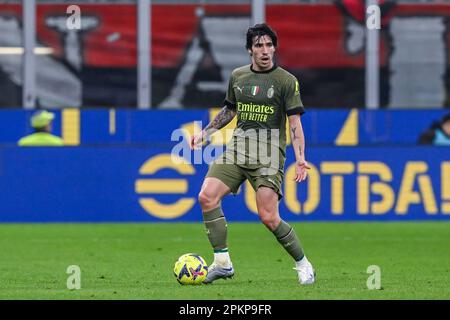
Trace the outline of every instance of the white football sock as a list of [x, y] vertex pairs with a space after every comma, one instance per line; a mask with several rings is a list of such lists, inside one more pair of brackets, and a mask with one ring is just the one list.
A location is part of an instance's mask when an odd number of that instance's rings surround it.
[[218, 253], [214, 253], [214, 263], [215, 263], [220, 266], [226, 268], [230, 268], [232, 264], [231, 265], [231, 260], [228, 252], [220, 252]]
[[300, 267], [304, 265], [304, 264], [309, 262], [306, 256], [306, 255], [299, 261], [294, 262], [296, 263], [296, 267]]

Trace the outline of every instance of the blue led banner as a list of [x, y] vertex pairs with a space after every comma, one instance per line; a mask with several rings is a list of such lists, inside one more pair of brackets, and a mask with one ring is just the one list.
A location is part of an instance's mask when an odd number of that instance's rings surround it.
[[[0, 222], [78, 222], [201, 221], [201, 209], [196, 199], [207, 170], [207, 164], [192, 164], [184, 159], [174, 163], [170, 153], [173, 147], [92, 147], [32, 148], [6, 147], [0, 149]], [[284, 197], [280, 202], [280, 213], [284, 219], [292, 221], [321, 221], [376, 220], [450, 220], [450, 149], [445, 147], [412, 147], [394, 148], [344, 147], [307, 147], [308, 160], [312, 167], [307, 181], [299, 184], [293, 182], [293, 151], [288, 148], [283, 189]], [[227, 196], [221, 204], [229, 221], [258, 221], [254, 193], [248, 184], [243, 184], [239, 194]]]
[[[141, 111], [125, 109], [92, 109], [66, 109], [53, 111], [56, 115], [53, 131], [56, 135], [62, 136], [69, 145], [88, 145], [149, 144], [161, 146], [167, 146], [170, 142], [170, 136], [174, 130], [182, 128], [191, 128], [195, 121], [201, 122], [204, 126], [212, 120], [217, 113], [219, 109], [201, 110], [155, 110]], [[302, 116], [302, 124], [308, 145], [378, 145], [416, 145], [419, 135], [430, 127], [432, 123], [438, 121], [449, 112], [444, 109], [412, 110], [350, 110], [340, 109], [336, 110], [328, 109], [324, 110], [307, 108], [307, 112]], [[20, 138], [32, 132], [29, 121], [33, 111], [27, 110], [0, 110], [0, 128], [8, 128], [0, 131], [0, 144], [15, 145]], [[235, 120], [227, 127], [232, 129]]]

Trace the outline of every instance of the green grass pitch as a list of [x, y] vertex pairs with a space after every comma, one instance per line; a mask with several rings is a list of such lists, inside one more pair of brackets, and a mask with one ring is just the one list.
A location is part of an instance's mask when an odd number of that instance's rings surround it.
[[[0, 224], [0, 299], [214, 299], [284, 299], [450, 299], [450, 222], [368, 223], [292, 223], [300, 237], [306, 253], [316, 269], [317, 281], [313, 286], [299, 286], [291, 259], [276, 241], [272, 234], [260, 223], [243, 223], [229, 222], [229, 248], [236, 272], [234, 279], [217, 281], [211, 285], [191, 286], [180, 286], [172, 273], [174, 263], [178, 256], [188, 252], [197, 252], [210, 262], [213, 256], [202, 223], [91, 224]], [[69, 276], [66, 272], [69, 265], [78, 265], [81, 270], [81, 290], [67, 290], [66, 281]], [[367, 289], [367, 280], [372, 275], [366, 272], [369, 265], [378, 265], [381, 270], [381, 290], [371, 290]]]

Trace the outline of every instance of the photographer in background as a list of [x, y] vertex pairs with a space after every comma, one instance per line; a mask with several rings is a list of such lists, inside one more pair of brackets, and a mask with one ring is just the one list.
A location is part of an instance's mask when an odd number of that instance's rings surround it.
[[433, 122], [430, 128], [419, 136], [418, 143], [420, 144], [424, 144], [440, 146], [450, 146], [450, 114], [446, 114], [439, 122]]
[[31, 118], [31, 125], [34, 129], [34, 133], [30, 135], [24, 137], [19, 140], [18, 143], [19, 146], [63, 146], [64, 144], [63, 140], [59, 137], [51, 134], [52, 128], [52, 123], [54, 119], [54, 113], [49, 112], [44, 110], [40, 110], [33, 114]]

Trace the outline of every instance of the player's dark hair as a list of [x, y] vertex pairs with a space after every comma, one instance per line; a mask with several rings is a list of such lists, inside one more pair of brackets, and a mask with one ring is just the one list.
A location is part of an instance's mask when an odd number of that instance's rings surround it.
[[248, 28], [246, 38], [246, 49], [251, 49], [255, 38], [256, 36], [256, 41], [261, 37], [266, 35], [270, 37], [275, 48], [276, 46], [277, 48], [278, 41], [277, 36], [275, 32], [270, 26], [265, 23], [260, 23], [262, 24], [257, 24], [252, 27]]

